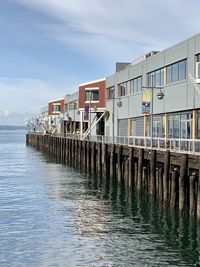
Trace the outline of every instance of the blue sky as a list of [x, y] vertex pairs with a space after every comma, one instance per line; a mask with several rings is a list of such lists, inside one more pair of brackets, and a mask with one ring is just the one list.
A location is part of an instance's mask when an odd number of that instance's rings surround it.
[[84, 0], [0, 0], [0, 7], [0, 94], [0, 124], [5, 123], [6, 119], [14, 113], [38, 113], [41, 107], [45, 106], [51, 98], [59, 98], [68, 93], [76, 91], [80, 83], [108, 76], [115, 72], [115, 61], [125, 61], [129, 62], [151, 50], [162, 50], [198, 32], [200, 23], [200, 1], [174, 0], [163, 1], [157, 0], [152, 1], [146, 0]]

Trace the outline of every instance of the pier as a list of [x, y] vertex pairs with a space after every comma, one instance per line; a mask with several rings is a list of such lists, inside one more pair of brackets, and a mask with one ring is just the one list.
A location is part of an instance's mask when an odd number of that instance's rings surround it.
[[100, 141], [82, 140], [71, 137], [61, 136], [55, 136], [46, 134], [34, 133], [28, 133], [26, 137], [26, 144], [40, 151], [45, 154], [52, 156], [60, 163], [65, 164], [78, 170], [86, 174], [92, 174], [104, 179], [114, 182], [119, 187], [123, 185], [129, 190], [135, 189], [138, 193], [147, 192], [152, 198], [157, 199], [170, 208], [179, 210], [180, 214], [188, 214], [200, 221], [200, 180], [199, 176], [200, 162], [200, 155], [188, 153], [179, 153], [173, 152], [168, 149], [152, 149], [111, 143]]

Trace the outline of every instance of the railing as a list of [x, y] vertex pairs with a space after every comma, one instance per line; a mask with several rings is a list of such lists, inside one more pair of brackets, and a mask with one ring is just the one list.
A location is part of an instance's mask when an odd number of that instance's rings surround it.
[[[194, 154], [200, 154], [200, 139], [173, 139], [157, 138], [153, 138], [153, 142], [151, 147], [151, 138], [149, 137], [137, 136], [128, 136], [130, 137], [122, 136], [117, 136], [113, 138], [112, 136], [108, 136], [96, 135], [94, 136], [89, 136], [85, 139], [92, 141], [100, 143], [112, 143], [120, 145], [126, 145], [126, 146], [142, 148], [149, 149], [165, 150], [169, 150], [173, 152], [183, 153]], [[79, 134], [65, 134], [67, 133], [60, 134], [54, 133], [56, 134], [51, 134], [51, 136], [67, 138], [81, 140], [83, 139], [81, 135]], [[39, 132], [30, 132], [34, 134], [39, 134], [43, 135], [43, 133]]]

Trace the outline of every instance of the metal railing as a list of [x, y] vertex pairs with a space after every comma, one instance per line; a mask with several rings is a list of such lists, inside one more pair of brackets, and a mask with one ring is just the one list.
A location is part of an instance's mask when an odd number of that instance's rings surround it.
[[[137, 136], [118, 136], [114, 137], [110, 136], [95, 135], [93, 136], [88, 137], [84, 140], [88, 140], [100, 143], [106, 143], [110, 144], [113, 143], [119, 145], [124, 145], [132, 147], [136, 147], [140, 148], [162, 150], [169, 150], [173, 152], [181, 153], [196, 154], [200, 155], [200, 139], [176, 139], [172, 138], [168, 139], [164, 138], [153, 138], [153, 142], [151, 147], [151, 138], [149, 137]], [[61, 134], [55, 133], [50, 135], [52, 136], [81, 140], [83, 140], [82, 136], [79, 134], [71, 134], [65, 133]], [[34, 134], [39, 134], [43, 135], [45, 133], [37, 132], [30, 132]]]

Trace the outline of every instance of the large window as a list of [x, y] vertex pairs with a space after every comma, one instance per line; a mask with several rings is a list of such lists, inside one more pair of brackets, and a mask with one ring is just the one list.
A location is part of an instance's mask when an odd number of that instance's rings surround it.
[[196, 57], [196, 62], [200, 62], [200, 54], [197, 54]]
[[169, 138], [175, 138], [180, 139], [178, 138], [185, 139], [191, 139], [192, 131], [192, 114], [190, 113], [187, 113], [183, 114], [177, 114], [169, 115], [168, 120], [168, 134]]
[[140, 77], [142, 76], [138, 77], [134, 79], [133, 78], [130, 82], [130, 90], [131, 94], [133, 94], [141, 91], [142, 89], [142, 77]]
[[85, 93], [85, 101], [89, 101], [87, 102], [94, 101], [99, 101], [99, 90], [97, 89], [93, 89], [89, 90], [86, 90]]
[[163, 86], [164, 84], [164, 68], [160, 68], [162, 69], [159, 69], [155, 71], [151, 72], [147, 74], [147, 86], [151, 87], [152, 86]]
[[186, 74], [187, 60], [185, 59], [180, 61], [167, 66], [167, 84], [171, 84], [177, 82], [177, 81], [181, 81], [186, 79]]

